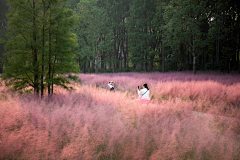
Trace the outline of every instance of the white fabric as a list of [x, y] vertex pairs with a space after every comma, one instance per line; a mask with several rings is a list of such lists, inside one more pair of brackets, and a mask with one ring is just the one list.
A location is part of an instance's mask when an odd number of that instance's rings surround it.
[[[150, 94], [150, 91], [145, 88], [140, 90], [141, 91], [137, 90], [138, 91], [138, 94], [140, 96], [141, 99], [150, 100], [149, 95]], [[145, 92], [146, 92], [146, 93]], [[145, 94], [144, 93], [145, 93]], [[144, 95], [143, 94], [144, 94]]]
[[108, 87], [109, 85], [110, 89], [115, 87], [113, 86], [109, 83], [108, 82]]

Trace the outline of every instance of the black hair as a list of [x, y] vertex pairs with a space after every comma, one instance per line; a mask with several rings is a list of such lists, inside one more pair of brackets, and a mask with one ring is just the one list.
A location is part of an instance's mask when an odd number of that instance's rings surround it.
[[147, 88], [148, 91], [149, 89], [147, 85], [147, 83], [145, 83], [142, 85], [146, 88]]

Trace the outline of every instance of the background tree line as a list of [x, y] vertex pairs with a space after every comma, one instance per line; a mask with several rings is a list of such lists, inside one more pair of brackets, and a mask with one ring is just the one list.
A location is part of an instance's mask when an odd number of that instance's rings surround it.
[[198, 70], [219, 70], [225, 72], [236, 71], [240, 70], [239, 58], [240, 40], [240, 2], [232, 0], [140, 0], [20, 0], [1, 0], [0, 7], [0, 17], [1, 29], [0, 36], [1, 40], [0, 47], [0, 71], [10, 86], [13, 84], [16, 89], [22, 89], [28, 86], [34, 87], [34, 93], [43, 95], [45, 88], [50, 96], [53, 92], [53, 85], [59, 85], [68, 88], [65, 84], [70, 82], [63, 76], [59, 76], [66, 73], [75, 72], [82, 72], [86, 73], [99, 72], [154, 71], [172, 71], [193, 70], [193, 74]]
[[240, 28], [240, 20], [239, 16], [240, 10], [240, 2], [232, 0], [225, 1], [223, 0], [166, 0], [81, 0], [80, 1], [70, 0], [71, 6], [79, 17], [79, 20], [75, 32], [78, 36], [79, 49], [77, 61], [82, 72], [99, 72], [144, 71], [170, 71], [193, 70], [194, 74], [198, 70], [220, 70], [226, 72], [239, 70]]

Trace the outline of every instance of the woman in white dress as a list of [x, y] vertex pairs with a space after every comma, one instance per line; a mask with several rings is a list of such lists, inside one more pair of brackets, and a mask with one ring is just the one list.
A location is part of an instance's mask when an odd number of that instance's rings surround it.
[[113, 91], [114, 93], [114, 82], [112, 81], [111, 80], [108, 84], [109, 87], [111, 92]]
[[148, 87], [146, 83], [143, 84], [143, 89], [139, 89], [139, 85], [138, 87], [138, 91], [137, 89], [138, 93], [138, 94], [140, 98], [140, 100], [146, 101], [150, 101], [149, 94], [150, 96], [150, 92]]

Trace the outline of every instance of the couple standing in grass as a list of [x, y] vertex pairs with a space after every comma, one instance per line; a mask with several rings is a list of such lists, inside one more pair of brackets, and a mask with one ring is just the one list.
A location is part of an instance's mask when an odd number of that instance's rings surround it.
[[[142, 87], [142, 89], [139, 88], [139, 85], [137, 91], [140, 98], [140, 100], [145, 101], [150, 101], [149, 95], [150, 93], [148, 86], [145, 82]], [[114, 91], [112, 92], [116, 91], [114, 89], [114, 82], [112, 81], [111, 80], [108, 84], [109, 87], [111, 92]]]

